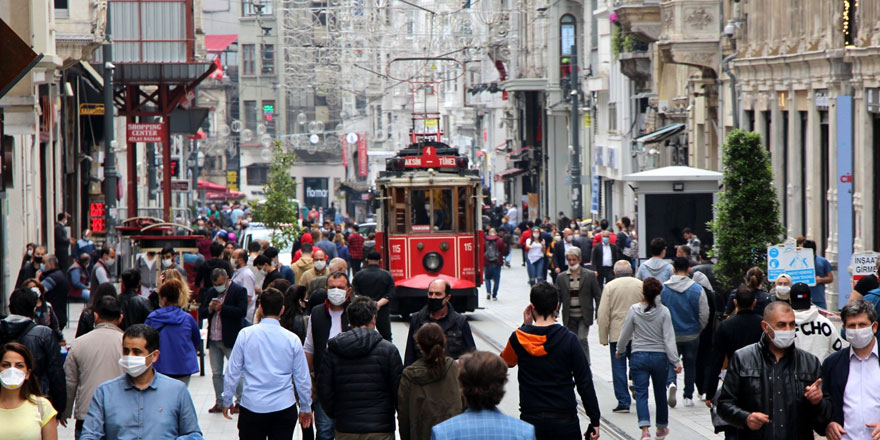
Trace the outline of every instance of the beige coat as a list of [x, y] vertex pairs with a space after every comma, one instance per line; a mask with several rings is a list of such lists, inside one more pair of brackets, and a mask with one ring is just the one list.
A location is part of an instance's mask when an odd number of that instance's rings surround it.
[[318, 277], [325, 276], [330, 274], [329, 267], [325, 266], [323, 271], [318, 272], [314, 267], [304, 272], [300, 277], [296, 278], [296, 285], [299, 285], [308, 287], [310, 282]]
[[642, 290], [642, 281], [632, 276], [618, 277], [607, 283], [602, 294], [602, 300], [599, 306], [597, 317], [597, 322], [599, 329], [599, 340], [602, 345], [606, 345], [610, 342], [616, 342], [619, 338], [620, 332], [628, 312], [632, 305], [638, 303], [643, 299]]
[[291, 265], [292, 270], [294, 271], [294, 278], [297, 285], [308, 285], [306, 284], [298, 283], [304, 273], [312, 269], [313, 269], [313, 259], [309, 256], [304, 256]]
[[123, 332], [119, 327], [106, 323], [99, 323], [93, 330], [75, 339], [71, 345], [64, 364], [67, 394], [67, 404], [63, 419], [69, 418], [76, 401], [76, 410], [73, 414], [76, 420], [85, 420], [88, 412], [90, 402], [97, 387], [102, 383], [120, 376], [125, 373], [118, 362], [122, 355], [122, 346]]

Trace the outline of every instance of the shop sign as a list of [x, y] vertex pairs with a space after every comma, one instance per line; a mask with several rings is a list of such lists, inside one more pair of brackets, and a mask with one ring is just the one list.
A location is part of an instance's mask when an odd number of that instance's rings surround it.
[[138, 142], [151, 143], [160, 143], [164, 142], [164, 123], [129, 123], [127, 126], [127, 142], [132, 143]]
[[79, 109], [79, 116], [103, 116], [105, 112], [104, 109], [105, 109], [104, 104], [98, 103], [81, 103]]

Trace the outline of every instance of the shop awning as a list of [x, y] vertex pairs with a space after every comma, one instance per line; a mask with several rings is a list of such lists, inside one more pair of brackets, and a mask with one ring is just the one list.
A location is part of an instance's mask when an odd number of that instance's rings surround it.
[[664, 127], [647, 134], [641, 136], [635, 139], [635, 143], [655, 143], [662, 142], [669, 138], [678, 134], [686, 128], [685, 124], [681, 123], [676, 123]]
[[499, 180], [511, 178], [517, 176], [526, 172], [527, 170], [522, 169], [518, 168], [512, 168], [496, 173], [494, 179]]
[[238, 39], [238, 35], [234, 34], [220, 34], [216, 35], [205, 35], [206, 52], [211, 53], [220, 53], [226, 51], [228, 47]]
[[203, 190], [213, 192], [225, 192], [229, 190], [226, 186], [208, 181], [199, 179], [197, 183], [197, 190]]
[[224, 192], [216, 192], [210, 191], [206, 193], [206, 198], [209, 200], [223, 200], [228, 201], [235, 200], [239, 200], [244, 198], [244, 194], [240, 192], [228, 190]]

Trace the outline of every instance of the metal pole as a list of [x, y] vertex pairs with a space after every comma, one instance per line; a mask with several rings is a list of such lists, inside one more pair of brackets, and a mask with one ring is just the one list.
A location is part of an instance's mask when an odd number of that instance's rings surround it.
[[111, 27], [111, 2], [107, 1], [105, 39], [102, 47], [104, 64], [103, 74], [104, 90], [104, 147], [105, 153], [104, 164], [105, 219], [107, 230], [107, 237], [110, 238], [113, 228], [113, 219], [111, 215], [111, 210], [115, 211], [117, 190], [117, 177], [114, 132], [114, 103], [113, 99], [114, 89], [113, 81]]
[[576, 43], [572, 45], [570, 81], [570, 94], [569, 98], [571, 106], [571, 113], [570, 120], [572, 155], [571, 168], [572, 180], [571, 184], [572, 198], [572, 218], [582, 217], [583, 195], [581, 183], [581, 173], [579, 135], [579, 103], [578, 66], [577, 59], [578, 49]]

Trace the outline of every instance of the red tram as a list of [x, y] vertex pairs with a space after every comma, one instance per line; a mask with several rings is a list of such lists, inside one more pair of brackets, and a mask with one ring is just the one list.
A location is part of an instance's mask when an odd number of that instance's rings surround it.
[[474, 311], [478, 304], [478, 289], [482, 280], [482, 271], [481, 182], [478, 170], [468, 170], [468, 157], [458, 154], [458, 150], [439, 141], [439, 134], [436, 140], [420, 140], [413, 135], [413, 143], [386, 161], [386, 169], [375, 182], [382, 206], [377, 216], [377, 247], [382, 254], [384, 267], [392, 274], [396, 284], [396, 292], [389, 305], [391, 313], [405, 316], [422, 308], [426, 302], [428, 284], [436, 278], [442, 278], [450, 284], [452, 292], [452, 304], [458, 312]]

